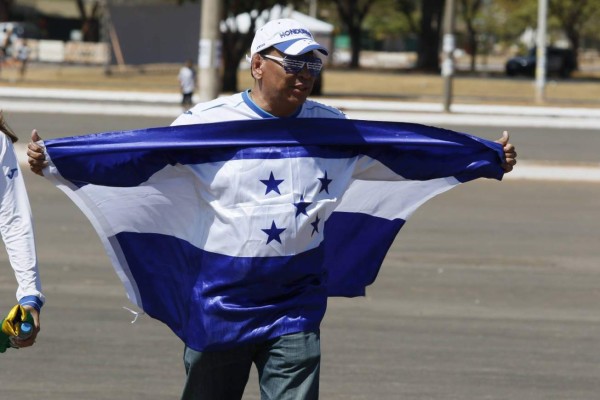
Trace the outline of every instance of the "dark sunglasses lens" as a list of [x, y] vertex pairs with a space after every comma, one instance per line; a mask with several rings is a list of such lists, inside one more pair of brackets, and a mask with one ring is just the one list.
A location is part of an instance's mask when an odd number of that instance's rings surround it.
[[320, 59], [316, 59], [316, 61], [307, 62], [307, 68], [311, 75], [315, 76], [319, 75], [322, 69], [322, 62]]
[[282, 63], [284, 68], [287, 73], [296, 74], [300, 72], [303, 68], [305, 63], [301, 60], [298, 60], [289, 58], [285, 58]]
[[312, 58], [308, 60], [302, 60], [298, 59], [286, 58], [283, 63], [284, 68], [287, 73], [297, 74], [306, 66], [309, 72], [313, 76], [318, 76], [322, 68], [322, 63], [321, 59], [316, 58]]

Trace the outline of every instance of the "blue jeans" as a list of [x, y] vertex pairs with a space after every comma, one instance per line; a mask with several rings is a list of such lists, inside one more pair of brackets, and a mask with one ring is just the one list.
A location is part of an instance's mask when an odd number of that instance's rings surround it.
[[253, 362], [257, 367], [262, 400], [309, 400], [318, 399], [320, 363], [320, 339], [319, 332], [301, 332], [287, 335], [262, 343], [245, 345], [231, 350], [210, 352], [198, 352], [186, 346], [184, 354], [184, 362], [187, 374], [182, 400], [238, 400], [242, 398]]

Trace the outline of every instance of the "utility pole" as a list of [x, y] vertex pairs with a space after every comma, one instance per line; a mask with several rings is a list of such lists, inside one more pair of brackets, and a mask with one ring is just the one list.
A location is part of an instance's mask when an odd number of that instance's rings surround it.
[[317, 16], [317, 9], [318, 3], [317, 5], [317, 0], [309, 0], [309, 16], [313, 17], [311, 18], [316, 18]]
[[221, 34], [219, 25], [221, 20], [223, 2], [220, 0], [202, 0], [200, 26], [199, 53], [198, 57], [199, 79], [199, 97], [201, 102], [211, 100], [218, 96], [220, 89], [220, 77], [219, 72], [221, 53]]
[[536, 103], [544, 103], [545, 99], [546, 71], [547, 58], [546, 55], [546, 41], [547, 19], [548, 0], [538, 0], [538, 21], [536, 43], [536, 99], [535, 97]]
[[455, 7], [454, 0], [445, 0], [444, 23], [443, 50], [442, 75], [444, 79], [444, 111], [449, 113], [452, 100], [453, 79], [455, 66], [454, 57], [454, 51], [456, 47], [454, 31], [455, 31]]

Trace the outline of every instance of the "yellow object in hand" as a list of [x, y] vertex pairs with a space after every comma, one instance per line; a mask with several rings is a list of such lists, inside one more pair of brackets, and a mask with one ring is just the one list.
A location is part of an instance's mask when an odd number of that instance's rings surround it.
[[21, 305], [17, 304], [10, 311], [6, 318], [2, 322], [1, 329], [6, 335], [11, 336], [19, 336], [21, 323], [28, 321], [29, 313]]

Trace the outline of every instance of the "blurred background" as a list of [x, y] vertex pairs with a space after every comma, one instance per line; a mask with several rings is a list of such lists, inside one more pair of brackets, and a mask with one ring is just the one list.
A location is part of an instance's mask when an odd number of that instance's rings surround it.
[[[271, 18], [290, 17], [300, 20], [332, 51], [316, 92], [324, 103], [343, 109], [349, 118], [423, 123], [495, 140], [507, 129], [519, 153], [519, 164], [501, 183], [479, 179], [430, 201], [416, 212], [391, 248], [378, 277], [363, 299], [331, 298], [321, 332], [322, 351], [321, 396], [327, 400], [407, 399], [412, 400], [488, 399], [493, 400], [592, 400], [600, 394], [600, 311], [600, 248], [597, 241], [600, 224], [600, 56], [600, 0], [304, 0], [300, 1], [0, 0], [0, 108], [20, 139], [15, 149], [23, 162], [31, 130], [37, 128], [44, 139], [91, 133], [169, 125], [182, 112], [177, 74], [187, 59], [192, 59], [199, 78], [196, 102], [204, 84], [213, 83], [211, 96], [250, 88], [252, 83], [245, 58], [255, 30]], [[34, 348], [0, 354], [2, 398], [61, 400], [159, 400], [179, 398], [185, 374], [182, 361], [183, 344], [164, 324], [143, 315], [132, 325], [133, 315], [123, 307], [132, 307], [91, 224], [69, 199], [48, 181], [36, 176], [22, 166], [36, 223], [36, 238], [44, 291], [48, 301], [42, 312], [42, 331]], [[14, 306], [16, 284], [5, 252], [0, 250], [0, 313]], [[243, 399], [259, 400], [257, 373], [253, 370]], [[449, 98], [455, 103], [452, 112], [440, 112]]]
[[[544, 33], [546, 63], [545, 74], [550, 81], [544, 101], [590, 106], [600, 106], [599, 89], [595, 86], [600, 79], [600, 26], [596, 22], [600, 16], [600, 0], [349, 0], [245, 1], [223, 0], [215, 9], [218, 33], [218, 93], [242, 91], [251, 84], [245, 60], [255, 29], [271, 19], [290, 17], [300, 20], [311, 29], [316, 38], [331, 49], [323, 79], [317, 83], [314, 95], [375, 97], [397, 99], [403, 96], [420, 100], [440, 100], [444, 95], [442, 86], [445, 34], [451, 33], [452, 76], [458, 79], [454, 95], [464, 102], [531, 102], [535, 97], [530, 82], [535, 79], [540, 4], [547, 6]], [[4, 49], [0, 85], [69, 85], [80, 88], [90, 87], [161, 91], [178, 91], [173, 79], [186, 59], [194, 60], [196, 68], [202, 68], [202, 24], [203, 2], [198, 0], [0, 0], [0, 45]], [[480, 88], [484, 80], [493, 87]], [[27, 68], [21, 68], [25, 58]]]

